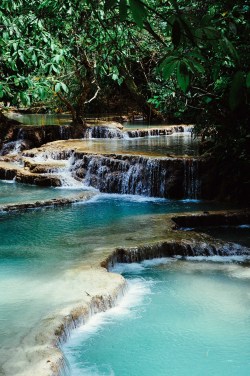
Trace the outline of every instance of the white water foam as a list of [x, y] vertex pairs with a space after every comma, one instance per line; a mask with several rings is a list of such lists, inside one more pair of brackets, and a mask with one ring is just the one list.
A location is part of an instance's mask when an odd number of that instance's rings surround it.
[[5, 179], [1, 180], [1, 182], [10, 184], [14, 184], [15, 182], [15, 178], [11, 180], [3, 180]]
[[[164, 198], [152, 197], [136, 195], [123, 194], [109, 193], [101, 193], [100, 191], [100, 194], [95, 196], [90, 200], [87, 202], [92, 202], [104, 200], [109, 199], [113, 199], [121, 201], [138, 202], [165, 202], [171, 201], [169, 200]], [[84, 186], [82, 187], [87, 188], [99, 192], [98, 190], [93, 188], [89, 186]]]
[[195, 199], [184, 199], [179, 201], [182, 201], [180, 202], [187, 203], [198, 203], [202, 201], [203, 200]]
[[167, 264], [171, 262], [174, 262], [178, 260], [178, 258], [167, 257], [163, 257], [161, 258], [155, 258], [147, 260], [145, 260], [139, 263], [133, 262], [135, 263], [120, 263], [114, 264], [116, 265], [109, 270], [113, 272], [121, 274], [125, 273], [129, 273], [131, 274], [135, 273], [137, 274], [148, 268], [150, 268], [161, 265]]
[[[76, 347], [83, 341], [87, 340], [102, 330], [103, 327], [117, 320], [126, 319], [129, 317], [136, 317], [137, 313], [133, 308], [141, 305], [146, 296], [152, 294], [151, 287], [153, 283], [152, 281], [147, 281], [141, 278], [135, 278], [127, 282], [127, 290], [116, 306], [105, 312], [101, 312], [96, 314], [89, 319], [88, 322], [73, 331], [69, 340], [62, 348], [63, 351], [67, 359], [72, 366], [73, 363], [72, 358]], [[70, 369], [70, 375], [73, 376], [102, 376], [97, 370], [95, 366], [87, 366], [83, 369], [78, 369], [77, 364]], [[106, 374], [112, 375], [114, 374], [111, 368]]]
[[250, 260], [250, 256], [246, 255], [236, 255], [224, 256], [214, 255], [212, 256], [189, 256], [185, 257], [185, 260], [191, 261], [204, 262], [204, 261], [207, 262], [224, 263], [243, 262]]
[[73, 190], [77, 189], [77, 190], [81, 189], [82, 191], [83, 187], [83, 183], [75, 179], [71, 176], [70, 172], [63, 170], [65, 171], [60, 171], [58, 175], [61, 181], [62, 186], [57, 188], [62, 189], [73, 189]]

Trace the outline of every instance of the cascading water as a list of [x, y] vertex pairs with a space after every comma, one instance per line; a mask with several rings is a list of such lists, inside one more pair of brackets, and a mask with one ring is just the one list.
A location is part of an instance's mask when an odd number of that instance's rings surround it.
[[118, 139], [123, 138], [123, 134], [119, 129], [115, 128], [108, 127], [102, 126], [94, 126], [86, 129], [85, 136], [85, 138], [91, 139], [94, 138], [120, 138]]
[[22, 127], [18, 131], [17, 135], [16, 140], [4, 143], [2, 148], [0, 151], [0, 155], [7, 155], [5, 154], [15, 155], [21, 152], [25, 147], [26, 146], [24, 140]]
[[189, 133], [193, 131], [193, 126], [174, 126], [164, 127], [145, 129], [127, 130], [123, 132], [116, 127], [102, 126], [94, 126], [86, 129], [85, 135], [84, 137], [89, 139], [110, 138], [126, 139], [135, 138], [151, 137], [171, 135], [175, 133]]
[[[112, 154], [113, 155], [93, 155], [82, 152], [74, 152], [74, 150], [62, 150], [56, 152], [52, 150], [44, 151], [32, 160], [46, 163], [52, 166], [53, 170], [46, 171], [56, 173], [61, 182], [62, 186], [73, 187], [77, 187], [81, 184], [95, 188], [102, 192], [111, 193], [142, 195], [151, 197], [172, 198], [181, 198], [196, 199], [200, 197], [199, 167], [200, 161], [195, 159], [171, 158], [152, 158], [140, 156]], [[52, 165], [54, 160], [64, 160], [65, 166]], [[26, 153], [28, 157], [31, 154]]]
[[[32, 166], [24, 165], [30, 169], [31, 174], [19, 172], [18, 181], [33, 184], [40, 184], [56, 186], [79, 187], [79, 183], [99, 189], [102, 192], [141, 195], [154, 197], [183, 199], [181, 198], [195, 199], [200, 198], [199, 165], [200, 161], [189, 158], [167, 157], [151, 157], [126, 154], [122, 151], [117, 154], [113, 154], [110, 146], [110, 154], [89, 154], [88, 152], [80, 151], [82, 147], [88, 150], [89, 146], [86, 139], [82, 141], [78, 140], [75, 146], [73, 142], [69, 142], [68, 148], [64, 143], [58, 143], [53, 147], [31, 150], [23, 153], [23, 157], [28, 157], [32, 159]], [[106, 127], [93, 127], [86, 130], [90, 136], [103, 136], [108, 137], [109, 132], [114, 131], [120, 134], [120, 130]], [[50, 175], [47, 180], [38, 178], [38, 183], [36, 182], [37, 176], [31, 173], [42, 175], [46, 178], [46, 173]], [[183, 132], [183, 128], [173, 127], [173, 129]], [[63, 163], [52, 163], [59, 160]], [[53, 176], [53, 173], [56, 181], [52, 182]], [[163, 131], [169, 131], [166, 127]], [[62, 137], [67, 136], [63, 132]], [[154, 128], [152, 132], [157, 131]], [[112, 144], [107, 141], [108, 145]], [[118, 148], [122, 147], [122, 143]], [[99, 153], [98, 147], [96, 150]]]
[[184, 191], [185, 197], [192, 199], [196, 199], [200, 197], [201, 185], [199, 178], [199, 161], [194, 159], [185, 159], [183, 160], [184, 166], [184, 182], [183, 180], [184, 187]]
[[148, 158], [140, 156], [121, 156], [82, 155], [76, 154], [72, 161], [71, 171], [76, 178], [83, 180], [84, 184], [92, 186], [103, 192], [113, 193], [132, 194], [157, 197], [174, 198], [199, 198], [198, 166], [198, 161], [192, 161], [191, 166], [186, 167], [186, 161], [180, 158]]

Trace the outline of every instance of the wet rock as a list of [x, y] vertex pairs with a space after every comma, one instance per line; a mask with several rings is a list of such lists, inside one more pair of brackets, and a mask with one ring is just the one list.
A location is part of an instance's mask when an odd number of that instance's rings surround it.
[[[74, 155], [74, 161], [72, 164], [71, 170], [74, 176], [80, 179], [84, 179], [84, 183], [98, 189], [103, 192], [142, 195], [154, 197], [183, 198], [187, 192], [195, 199], [199, 192], [186, 186], [193, 183], [198, 188], [195, 179], [198, 179], [198, 174], [191, 175], [189, 170], [186, 171], [186, 165], [184, 160], [180, 158], [149, 158], [140, 156], [122, 155], [93, 155], [79, 152]], [[196, 168], [195, 161], [192, 168]]]
[[102, 262], [102, 266], [108, 269], [117, 263], [128, 263], [139, 262], [156, 258], [171, 257], [178, 257], [211, 256], [217, 255], [221, 256], [244, 255], [250, 256], [250, 252], [249, 248], [241, 246], [237, 244], [227, 242], [219, 241], [207, 236], [205, 236], [203, 240], [198, 233], [193, 239], [164, 241], [143, 245], [136, 247], [130, 247], [126, 248], [120, 247], [115, 250], [109, 257]]
[[19, 172], [18, 170], [16, 177], [16, 181], [21, 183], [30, 184], [47, 187], [60, 187], [62, 184], [60, 179], [58, 176], [50, 175], [45, 175], [47, 176], [36, 174], [31, 173], [28, 171], [24, 170], [20, 170]]
[[226, 225], [228, 226], [232, 226], [243, 224], [250, 223], [250, 210], [248, 209], [232, 211], [208, 212], [194, 214], [185, 214], [173, 217], [173, 221], [177, 224], [177, 228], [192, 228], [206, 226], [222, 226]]
[[47, 200], [42, 200], [34, 202], [21, 203], [17, 203], [4, 205], [0, 205], [0, 212], [26, 211], [27, 210], [37, 208], [56, 206], [64, 206], [81, 201], [84, 201], [89, 199], [95, 195], [93, 192], [86, 192], [67, 198], [58, 198]]

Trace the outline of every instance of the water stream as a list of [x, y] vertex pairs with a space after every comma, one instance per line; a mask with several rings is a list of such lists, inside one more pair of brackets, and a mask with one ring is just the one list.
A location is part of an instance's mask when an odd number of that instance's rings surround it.
[[221, 375], [234, 376], [248, 376], [250, 371], [250, 360], [249, 356], [250, 340], [248, 333], [250, 329], [250, 297], [249, 293], [250, 273], [244, 267], [229, 260], [228, 265], [224, 260], [211, 258], [210, 261], [190, 262], [171, 259], [146, 261], [140, 264], [120, 264], [115, 267], [116, 272], [122, 272], [129, 282], [128, 292], [118, 305], [109, 312], [99, 314], [73, 333], [72, 337], [64, 349], [71, 367], [70, 376], [132, 375], [183, 376], [192, 375], [217, 376]]
[[205, 210], [211, 208], [211, 204], [197, 201], [178, 201], [121, 195], [100, 195], [85, 203], [65, 208], [34, 210], [28, 212], [16, 214], [4, 214], [0, 216], [0, 281], [1, 285], [0, 300], [0, 326], [1, 358], [4, 362], [9, 356], [10, 351], [18, 347], [30, 330], [44, 317], [56, 309], [73, 301], [79, 292], [79, 288], [72, 291], [70, 270], [80, 264], [95, 258], [95, 253], [105, 255], [106, 247], [117, 246], [126, 246], [149, 241], [163, 237], [165, 233], [165, 224], [155, 220], [154, 215], [164, 213], [182, 212], [196, 210]]
[[[224, 373], [228, 376], [240, 375], [245, 376], [250, 372], [246, 349], [250, 347], [247, 335], [249, 328], [249, 272], [243, 263], [215, 264], [200, 262], [193, 263], [181, 260], [171, 261], [160, 267], [147, 264], [127, 266], [122, 272], [129, 281], [128, 293], [117, 308], [99, 319], [97, 315], [87, 326], [74, 334], [70, 343], [65, 349], [70, 363], [69, 375], [134, 375], [160, 375], [180, 376], [193, 375], [218, 376]], [[30, 354], [34, 345], [29, 336], [37, 326], [41, 332], [46, 332], [46, 325], [52, 316], [66, 307], [79, 303], [79, 296], [86, 295], [79, 275], [86, 266], [93, 268], [109, 255], [114, 247], [126, 247], [166, 239], [167, 234], [165, 214], [229, 208], [228, 204], [195, 200], [200, 186], [193, 186], [197, 180], [190, 160], [186, 167], [184, 183], [185, 196], [193, 199], [174, 200], [144, 196], [149, 192], [139, 191], [142, 196], [126, 194], [97, 194], [88, 201], [61, 208], [46, 208], [24, 212], [0, 213], [0, 374], [11, 376], [22, 375], [27, 376], [25, 358], [32, 365], [33, 358]], [[168, 136], [128, 140], [86, 140], [85, 147], [97, 154], [100, 147], [107, 153], [142, 153], [155, 156], [149, 163], [157, 164], [156, 156], [170, 154], [196, 154], [197, 145], [188, 134], [181, 134], [176, 137]], [[59, 189], [34, 187], [15, 183], [0, 182], [0, 204], [5, 204], [70, 196], [74, 193], [64, 187]], [[97, 167], [97, 177], [103, 178], [103, 165]], [[74, 155], [66, 167], [66, 172], [73, 168]], [[123, 193], [137, 193], [136, 189], [129, 191], [125, 181]], [[84, 181], [77, 185], [76, 193], [84, 189]], [[218, 368], [213, 369], [214, 364], [218, 364]], [[120, 273], [121, 267], [114, 270]], [[133, 171], [131, 179], [136, 177]]]

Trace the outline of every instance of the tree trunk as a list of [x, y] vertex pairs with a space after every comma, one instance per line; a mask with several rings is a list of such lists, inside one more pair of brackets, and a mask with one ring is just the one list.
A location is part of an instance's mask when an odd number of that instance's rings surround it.
[[140, 91], [134, 80], [127, 70], [122, 68], [122, 72], [124, 76], [124, 82], [128, 89], [132, 97], [135, 101], [136, 103], [141, 109], [143, 113], [147, 118], [147, 119], [149, 123], [152, 119], [153, 120], [163, 121], [164, 119], [163, 115], [148, 103], [145, 97]]

